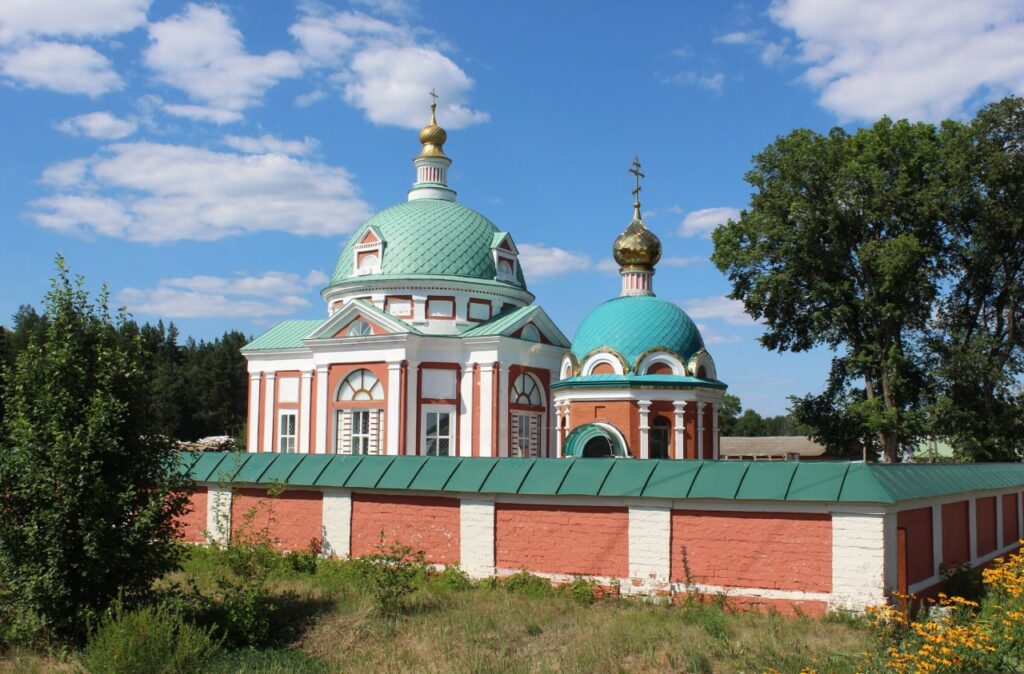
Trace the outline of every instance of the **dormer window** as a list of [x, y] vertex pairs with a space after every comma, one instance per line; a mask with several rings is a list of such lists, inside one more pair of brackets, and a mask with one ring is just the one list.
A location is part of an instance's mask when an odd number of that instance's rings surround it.
[[512, 262], [506, 259], [499, 259], [498, 266], [498, 277], [513, 278], [514, 276], [514, 267]]
[[495, 266], [497, 280], [518, 283], [518, 251], [508, 232], [499, 232], [494, 234], [492, 241], [492, 254]]
[[527, 341], [536, 342], [541, 342], [541, 338], [539, 330], [532, 324], [528, 324], [523, 327], [520, 334], [520, 338]]
[[369, 254], [362, 257], [359, 262], [359, 271], [362, 273], [372, 273], [378, 269], [379, 269], [379, 258], [375, 255]]
[[380, 273], [384, 242], [377, 229], [371, 225], [353, 247], [353, 275], [363, 275]]
[[356, 337], [369, 336], [373, 334], [372, 328], [365, 320], [358, 319], [352, 322], [344, 335], [348, 337]]

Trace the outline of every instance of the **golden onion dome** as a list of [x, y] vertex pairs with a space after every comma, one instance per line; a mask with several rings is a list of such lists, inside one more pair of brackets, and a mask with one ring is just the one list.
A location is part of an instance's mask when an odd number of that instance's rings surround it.
[[621, 268], [628, 270], [652, 270], [660, 259], [662, 250], [659, 238], [646, 227], [641, 217], [639, 204], [635, 202], [633, 219], [623, 232], [616, 239], [613, 244], [612, 250], [614, 258]]
[[423, 146], [421, 151], [417, 158], [428, 157], [446, 157], [443, 149], [443, 145], [447, 139], [447, 134], [444, 128], [440, 127], [437, 123], [436, 118], [436, 102], [431, 105], [431, 118], [429, 124], [422, 128], [419, 134], [419, 139]]

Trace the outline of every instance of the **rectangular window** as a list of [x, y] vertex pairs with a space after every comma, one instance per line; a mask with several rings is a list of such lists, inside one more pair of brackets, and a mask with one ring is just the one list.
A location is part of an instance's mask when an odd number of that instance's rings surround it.
[[397, 317], [404, 318], [412, 318], [412, 302], [411, 298], [405, 297], [388, 297], [386, 300], [386, 312]]
[[381, 409], [365, 408], [350, 409], [336, 409], [335, 416], [335, 452], [343, 454], [378, 454], [380, 450]]
[[351, 453], [356, 454], [368, 454], [370, 450], [371, 433], [370, 432], [370, 410], [350, 410], [351, 422], [350, 441]]
[[513, 414], [513, 439], [512, 456], [519, 457], [537, 457], [539, 453], [539, 415], [533, 414]]
[[455, 319], [455, 313], [454, 300], [450, 298], [428, 298], [427, 305], [427, 314], [428, 318], [451, 319]]
[[452, 432], [453, 428], [452, 418], [453, 414], [447, 411], [442, 412], [426, 411], [424, 421], [424, 451], [425, 455], [448, 456], [452, 454], [453, 436]]
[[485, 321], [491, 319], [491, 302], [471, 299], [468, 305], [468, 319], [472, 321]]
[[297, 415], [295, 411], [282, 411], [279, 415], [279, 428], [278, 437], [279, 441], [278, 448], [280, 453], [290, 453], [296, 451], [297, 427], [296, 423]]

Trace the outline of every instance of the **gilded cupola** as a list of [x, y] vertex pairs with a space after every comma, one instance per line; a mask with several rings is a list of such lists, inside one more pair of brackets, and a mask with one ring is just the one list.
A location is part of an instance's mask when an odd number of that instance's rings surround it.
[[640, 171], [640, 163], [636, 157], [629, 171], [635, 177], [634, 200], [634, 211], [632, 220], [622, 233], [614, 241], [612, 248], [614, 258], [619, 265], [623, 282], [622, 295], [653, 295], [651, 279], [655, 266], [660, 259], [662, 250], [661, 243], [657, 236], [647, 228], [642, 219], [639, 196], [641, 190], [640, 179], [645, 176]]

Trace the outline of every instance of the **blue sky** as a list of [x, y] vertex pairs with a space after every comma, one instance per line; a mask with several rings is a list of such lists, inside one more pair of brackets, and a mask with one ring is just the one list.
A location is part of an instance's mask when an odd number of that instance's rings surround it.
[[324, 316], [319, 293], [349, 232], [374, 212], [403, 199], [412, 180], [417, 130], [427, 119], [430, 88], [440, 92], [438, 121], [449, 130], [450, 182], [461, 202], [482, 212], [518, 241], [530, 289], [570, 337], [590, 308], [619, 292], [609, 247], [631, 216], [629, 162], [638, 154], [647, 175], [642, 196], [646, 222], [664, 242], [654, 290], [687, 309], [700, 326], [723, 378], [748, 407], [772, 414], [785, 411], [787, 396], [819, 391], [826, 376], [830, 353], [776, 354], [757, 345], [760, 328], [726, 297], [730, 286], [710, 262], [710, 230], [747, 204], [750, 190], [742, 178], [754, 153], [793, 128], [855, 127], [885, 115], [928, 121], [968, 117], [987, 101], [1024, 89], [1024, 4], [1007, 0], [778, 0], [772, 3], [415, 2], [411, 0], [186, 3], [139, 0], [8, 0], [0, 5], [0, 108], [7, 132], [0, 148], [0, 217], [5, 233], [0, 262], [0, 317], [43, 297], [57, 251], [95, 288], [101, 283], [141, 321], [174, 320], [185, 334], [210, 339], [233, 327], [254, 335], [280, 319]]

